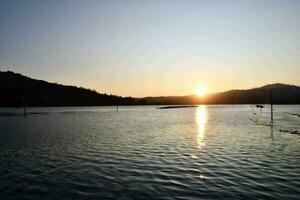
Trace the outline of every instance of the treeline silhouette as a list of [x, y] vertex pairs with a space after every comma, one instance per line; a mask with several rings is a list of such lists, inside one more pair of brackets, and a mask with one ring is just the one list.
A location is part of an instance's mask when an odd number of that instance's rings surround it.
[[135, 103], [134, 99], [130, 97], [122, 97], [114, 95], [102, 94], [99, 93], [94, 90], [86, 89], [81, 87], [69, 86], [54, 83], [50, 83], [45, 81], [33, 79], [14, 72], [6, 71], [8, 72], [0, 72], [0, 106], [69, 106], [95, 106], [122, 105], [131, 105]]
[[121, 105], [170, 105], [205, 104], [266, 104], [270, 103], [270, 92], [272, 89], [273, 97], [273, 103], [278, 104], [300, 104], [300, 87], [296, 86], [277, 83], [247, 90], [232, 90], [219, 93], [209, 94], [204, 97], [199, 97], [194, 95], [184, 96], [156, 97], [133, 98], [131, 97], [122, 97], [114, 95], [102, 94], [90, 89], [72, 86], [67, 86], [55, 83], [50, 83], [45, 81], [33, 79], [11, 71], [3, 72], [0, 71], [0, 106], [6, 106], [17, 107], [26, 105], [27, 106], [98, 106]]

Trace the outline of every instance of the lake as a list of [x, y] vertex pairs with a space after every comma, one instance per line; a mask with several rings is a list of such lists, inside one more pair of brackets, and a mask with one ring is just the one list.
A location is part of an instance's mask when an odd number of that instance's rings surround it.
[[264, 199], [300, 199], [300, 105], [274, 105], [274, 124], [270, 125], [270, 110], [268, 106], [261, 111], [256, 107], [249, 105], [202, 105], [196, 108], [158, 109], [154, 106], [145, 106], [119, 107], [119, 112], [116, 112], [116, 107], [71, 107], [49, 108], [28, 108], [26, 118], [21, 108], [0, 108], [0, 199], [73, 199]]

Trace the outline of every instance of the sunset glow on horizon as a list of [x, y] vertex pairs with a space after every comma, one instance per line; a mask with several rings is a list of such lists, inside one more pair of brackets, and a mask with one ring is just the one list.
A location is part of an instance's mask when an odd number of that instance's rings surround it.
[[207, 92], [205, 87], [201, 86], [197, 86], [196, 91], [196, 95], [200, 97], [201, 97], [205, 96]]
[[[206, 93], [220, 92], [232, 89], [247, 89], [277, 82], [296, 85], [300, 85], [300, 11], [300, 1], [295, 0], [287, 1], [258, 0], [240, 1], [194, 0], [138, 1], [134, 0], [98, 1], [41, 1], [31, 0], [25, 1], [6, 0], [1, 1], [0, 20], [1, 33], [0, 40], [0, 71], [10, 70], [34, 78], [62, 84], [80, 86], [96, 90], [101, 93], [138, 97], [153, 96], [197, 95], [202, 96]], [[200, 92], [195, 88], [200, 81], [209, 91]]]

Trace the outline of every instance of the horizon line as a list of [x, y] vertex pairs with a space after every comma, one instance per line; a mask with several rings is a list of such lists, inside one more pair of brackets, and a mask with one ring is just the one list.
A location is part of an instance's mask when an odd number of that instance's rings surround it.
[[[17, 74], [34, 80], [40, 81], [44, 81], [48, 83], [54, 84], [58, 84], [64, 86], [68, 86], [73, 87], [82, 88], [95, 91], [100, 94], [104, 94], [117, 96], [122, 97], [141, 98], [149, 98], [156, 97], [154, 98], [163, 97], [180, 97], [193, 96], [197, 96], [197, 94], [196, 93], [192, 94], [178, 95], [159, 95], [157, 96], [153, 95], [139, 96], [123, 95], [125, 96], [110, 93], [100, 92], [97, 90], [92, 88], [81, 86], [65, 84], [54, 82], [49, 81], [32, 77], [28, 75], [26, 75], [16, 72], [9, 70], [4, 71], [0, 70], [1, 73], [5, 73], [5, 72]], [[223, 93], [231, 91], [241, 91], [245, 90], [258, 89], [266, 86], [279, 84], [293, 86], [300, 87], [300, 84], [294, 84], [279, 82], [274, 82], [276, 83], [272, 83], [264, 84], [260, 86], [256, 86], [249, 88], [241, 88], [229, 89], [221, 91], [211, 92], [204, 95], [207, 96], [215, 94], [222, 93]]]

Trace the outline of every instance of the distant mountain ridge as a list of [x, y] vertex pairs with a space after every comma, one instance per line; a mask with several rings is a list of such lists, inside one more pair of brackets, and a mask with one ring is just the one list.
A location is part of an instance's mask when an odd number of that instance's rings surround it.
[[270, 93], [272, 90], [272, 99], [273, 103], [278, 104], [300, 104], [300, 87], [298, 86], [279, 83], [270, 84], [260, 87], [251, 89], [241, 90], [231, 90], [223, 92], [209, 94], [203, 97], [199, 97], [195, 95], [181, 96], [157, 97], [147, 97], [139, 99], [147, 104], [266, 104], [270, 103]]
[[33, 79], [11, 71], [3, 72], [0, 71], [0, 106], [68, 106], [97, 106], [120, 105], [168, 105], [199, 104], [255, 104], [270, 103], [270, 92], [272, 89], [273, 97], [273, 103], [278, 104], [300, 104], [300, 87], [292, 85], [283, 84], [279, 83], [266, 85], [261, 87], [245, 90], [233, 90], [217, 93], [209, 94], [204, 97], [200, 97], [193, 95], [184, 96], [152, 97], [137, 98], [127, 97], [122, 97], [114, 95], [102, 94], [92, 90], [80, 87], [72, 86], [67, 86], [55, 83], [51, 83], [41, 80]]
[[255, 89], [283, 89], [287, 88], [291, 89], [292, 88], [296, 89], [298, 88], [299, 90], [299, 87], [297, 86], [285, 84], [280, 83], [277, 83], [273, 84], [269, 84]]

